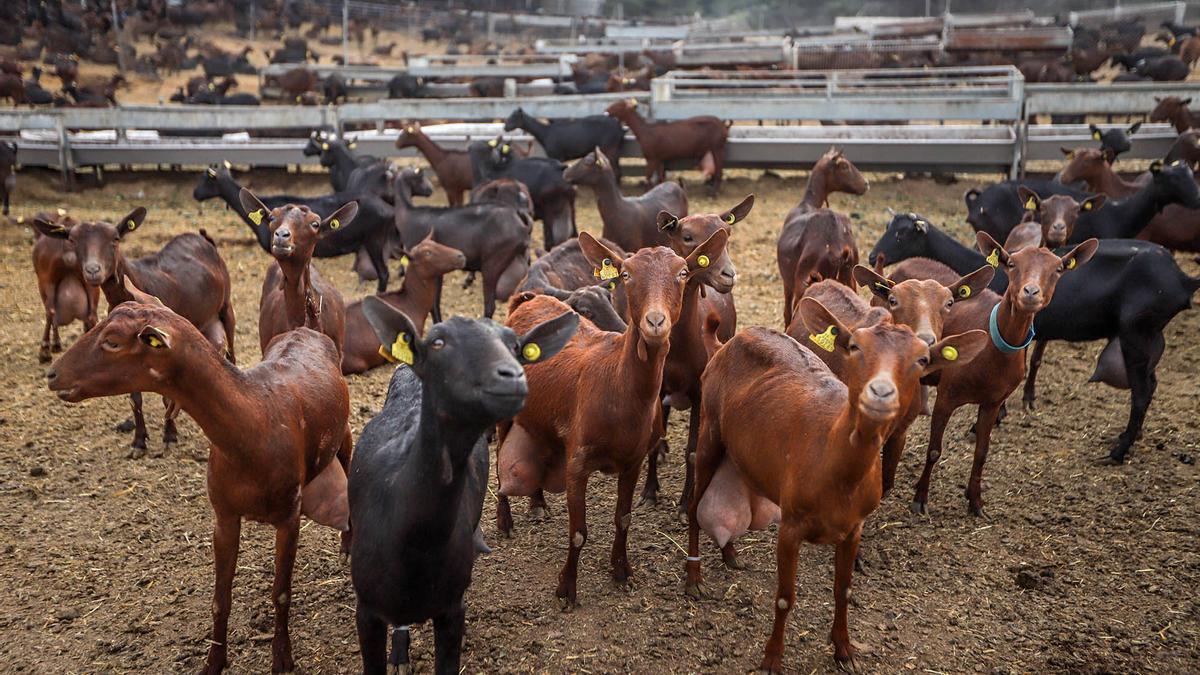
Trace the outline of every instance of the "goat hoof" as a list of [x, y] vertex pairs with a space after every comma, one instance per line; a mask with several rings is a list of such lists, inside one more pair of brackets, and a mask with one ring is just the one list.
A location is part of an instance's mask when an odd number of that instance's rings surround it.
[[1023, 406], [1026, 411], [1034, 411], [1036, 408], [1036, 403], [1035, 399], [1023, 399]]
[[528, 514], [528, 519], [535, 522], [540, 522], [545, 520], [549, 517], [545, 507], [540, 506], [530, 507]]
[[115, 430], [122, 433], [127, 433], [132, 432], [135, 428], [135, 424], [133, 420], [129, 419], [119, 423], [115, 426]]
[[858, 670], [852, 657], [839, 658], [835, 656], [835, 661], [838, 669], [844, 672], [857, 673]]
[[986, 518], [986, 514], [982, 505], [968, 504], [968, 511], [971, 515], [975, 517]]
[[927, 505], [925, 501], [914, 500], [910, 505], [910, 511], [915, 514], [920, 515], [927, 515]]
[[38, 362], [42, 364], [49, 363], [52, 359], [51, 353], [47, 350], [39, 351], [38, 358]]
[[165, 445], [153, 451], [149, 452], [148, 454], [150, 458], [155, 459], [161, 458], [165, 456], [165, 449], [166, 451]]
[[144, 445], [139, 445], [135, 443], [130, 445], [130, 450], [127, 456], [128, 459], [136, 460], [144, 458], [147, 454], [146, 447]]
[[644, 492], [636, 505], [639, 509], [643, 506], [648, 505], [652, 508], [656, 507], [658, 503], [657, 493], [649, 492]]
[[51, 351], [55, 353], [59, 353], [63, 351], [63, 347], [62, 347], [61, 343], [54, 343], [51, 348]]
[[566, 597], [559, 597], [558, 602], [560, 610], [564, 613], [571, 613], [578, 607], [577, 603]]
[[710, 595], [704, 585], [698, 582], [686, 582], [684, 589], [685, 595], [697, 601], [703, 600], [709, 597]]

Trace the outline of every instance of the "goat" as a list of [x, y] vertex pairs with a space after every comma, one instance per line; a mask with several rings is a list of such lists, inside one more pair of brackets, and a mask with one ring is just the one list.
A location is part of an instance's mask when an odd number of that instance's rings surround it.
[[[534, 327], [521, 337], [489, 321], [456, 317], [432, 327], [424, 338], [406, 315], [378, 298], [366, 297], [362, 309], [389, 357], [407, 363], [393, 374], [383, 408], [361, 431], [349, 480], [350, 515], [356, 531], [351, 544], [351, 576], [357, 600], [356, 623], [364, 674], [381, 675], [393, 668], [407, 670], [409, 625], [433, 619], [437, 674], [458, 674], [465, 627], [464, 597], [479, 545], [479, 525], [489, 469], [487, 430], [500, 421], [520, 413], [529, 389], [522, 366], [547, 362], [567, 344], [580, 320], [568, 310]], [[388, 625], [394, 626], [391, 668], [386, 664]]]
[[[396, 201], [394, 212], [394, 226], [405, 246], [414, 246], [432, 232], [436, 242], [460, 250], [466, 257], [465, 270], [482, 273], [482, 290], [484, 298], [484, 316], [490, 318], [494, 312], [496, 300], [507, 300], [528, 268], [529, 228], [515, 209], [506, 205], [486, 203], [455, 207], [418, 207], [411, 202], [414, 194], [432, 194], [432, 188], [421, 169], [406, 168], [393, 179]], [[441, 321], [440, 303], [434, 302], [434, 322]]]
[[[702, 378], [703, 400], [696, 458], [696, 485], [688, 509], [688, 550], [685, 591], [694, 598], [703, 595], [699, 550], [700, 510], [715, 501], [721, 509], [739, 511], [738, 529], [763, 528], [776, 518], [780, 519], [773, 629], [760, 666], [762, 672], [781, 672], [786, 620], [796, 601], [795, 584], [799, 546], [804, 542], [836, 546], [834, 594], [835, 612], [831, 637], [836, 661], [849, 664], [855, 653], [846, 627], [851, 577], [865, 518], [875, 510], [882, 496], [880, 449], [897, 418], [914, 398], [921, 377], [957, 360], [970, 361], [988, 338], [980, 331], [946, 338], [930, 347], [906, 328], [886, 322], [851, 328], [815, 300], [803, 297], [797, 307], [810, 333], [804, 345], [842, 353], [847, 360], [842, 382], [815, 355], [788, 336], [758, 327], [739, 333], [712, 356]], [[737, 530], [714, 532], [718, 541], [741, 534]]]
[[664, 122], [648, 122], [636, 112], [637, 102], [635, 98], [614, 102], [604, 112], [627, 125], [637, 138], [647, 165], [647, 179], [650, 184], [666, 181], [666, 162], [675, 159], [691, 159], [699, 162], [701, 171], [714, 194], [719, 192], [722, 179], [726, 145], [729, 129], [728, 125], [715, 116], [698, 116], [676, 121]]
[[1171, 122], [1178, 133], [1182, 133], [1194, 128], [1200, 127], [1200, 116], [1196, 113], [1191, 112], [1188, 107], [1192, 100], [1191, 98], [1184, 99], [1174, 96], [1155, 97], [1156, 106], [1149, 115], [1149, 122]]
[[[419, 336], [423, 334], [426, 320], [434, 305], [439, 282], [444, 274], [464, 267], [467, 261], [465, 255], [459, 250], [437, 243], [432, 232], [406, 253], [407, 263], [402, 289], [375, 296], [403, 313], [410, 319]], [[380, 343], [365, 316], [361, 301], [347, 306], [345, 314], [345, 340], [342, 365], [343, 374], [361, 373], [385, 363], [387, 359], [379, 353]]]
[[[96, 325], [99, 296], [99, 289], [84, 282], [75, 249], [68, 240], [45, 236], [35, 228], [36, 240], [32, 249], [33, 265], [45, 314], [44, 329], [38, 357], [40, 363], [48, 363], [52, 359], [51, 352], [58, 353], [62, 350], [59, 328], [78, 320], [83, 322], [85, 332]], [[60, 208], [57, 215], [39, 213], [35, 218], [63, 226], [67, 231], [77, 223]], [[24, 217], [18, 219], [18, 223], [25, 223]]]
[[314, 329], [330, 337], [338, 352], [342, 353], [345, 329], [345, 303], [337, 287], [323, 278], [317, 269], [310, 264], [318, 238], [353, 222], [358, 210], [358, 202], [349, 202], [324, 219], [306, 207], [289, 204], [269, 210], [251, 191], [243, 188], [240, 194], [241, 207], [247, 212], [265, 220], [265, 226], [272, 235], [271, 254], [275, 261], [269, 268], [264, 278], [260, 302], [259, 331], [260, 345], [264, 355], [271, 341], [280, 334], [302, 326]]
[[552, 120], [547, 124], [541, 122], [518, 106], [505, 121], [504, 131], [521, 129], [532, 135], [543, 148], [547, 156], [564, 162], [580, 158], [598, 148], [612, 164], [612, 170], [618, 181], [621, 175], [619, 163], [624, 134], [620, 121], [608, 115], [594, 115], [580, 118]]
[[220, 673], [227, 665], [228, 621], [243, 518], [271, 524], [276, 530], [275, 574], [271, 595], [276, 620], [272, 645], [272, 673], [295, 670], [288, 625], [292, 596], [291, 579], [299, 536], [301, 514], [346, 533], [349, 528], [345, 473], [334, 455], [350, 456], [351, 446], [348, 388], [338, 369], [339, 356], [328, 337], [303, 327], [277, 337], [256, 367], [243, 371], [226, 362], [219, 349], [186, 318], [132, 287], [127, 291], [133, 299], [113, 309], [102, 323], [79, 339], [47, 372], [48, 387], [64, 401], [75, 402], [97, 397], [151, 391], [175, 402], [197, 422], [211, 443], [207, 474], [208, 495], [215, 517], [213, 540], [215, 575], [212, 630], [204, 673]]
[[[499, 494], [506, 497], [532, 494], [536, 489], [567, 490], [569, 552], [555, 594], [566, 609], [576, 607], [578, 559], [587, 538], [585, 493], [588, 476], [596, 470], [619, 475], [612, 560], [613, 579], [624, 584], [631, 576], [626, 544], [630, 522], [633, 493], [644, 458], [662, 433], [659, 397], [672, 328], [678, 320], [689, 277], [703, 269], [701, 259], [720, 260], [729, 234], [722, 228], [684, 260], [666, 247], [645, 248], [624, 259], [584, 232], [579, 236], [580, 247], [601, 280], [619, 279], [629, 303], [629, 325], [624, 334], [606, 333], [584, 323], [551, 367], [533, 364], [526, 369], [530, 384], [527, 405], [502, 432], [498, 452]], [[507, 324], [519, 334], [526, 334], [548, 317], [559, 315], [567, 306], [552, 298], [540, 294], [511, 308]], [[604, 396], [595, 396], [596, 387], [603, 387]]]
[[463, 202], [463, 192], [470, 192], [474, 182], [470, 157], [466, 151], [447, 150], [438, 145], [422, 132], [418, 122], [410, 122], [404, 126], [395, 143], [397, 148], [415, 147], [427, 160], [437, 176], [439, 183], [446, 194], [449, 206], [461, 206]]
[[[124, 257], [120, 243], [143, 223], [147, 213], [145, 208], [137, 207], [115, 225], [102, 221], [82, 221], [69, 228], [60, 223], [34, 219], [34, 225], [45, 236], [67, 240], [74, 249], [85, 285], [103, 291], [110, 309], [134, 298], [125, 285], [127, 281], [158, 299], [201, 331], [218, 352], [225, 352], [230, 362], [234, 362], [235, 319], [231, 297], [231, 284], [228, 270], [214, 243], [205, 232], [181, 234], [171, 239], [156, 253], [130, 260]], [[137, 389], [130, 393], [135, 425], [130, 457], [140, 459], [146, 452], [147, 431], [142, 411], [142, 397]], [[174, 418], [179, 409], [164, 398], [168, 408], [163, 437], [164, 446], [178, 441]]]
[[16, 188], [16, 167], [18, 152], [18, 147], [16, 142], [0, 142], [0, 196], [3, 200], [2, 215], [9, 216], [11, 194]]
[[835, 279], [853, 288], [852, 269], [858, 262], [858, 252], [848, 217], [826, 208], [829, 194], [840, 191], [862, 196], [869, 188], [869, 182], [837, 148], [831, 148], [814, 165], [802, 201], [787, 214], [777, 245], [777, 264], [784, 286], [784, 325], [791, 324], [795, 301], [802, 296], [809, 285], [823, 279]]
[[1125, 129], [1118, 127], [1103, 130], [1094, 124], [1088, 125], [1093, 139], [1101, 143], [1100, 151], [1108, 150], [1112, 153], [1104, 157], [1111, 165], [1116, 157], [1130, 150], [1132, 146], [1129, 137], [1134, 135], [1140, 128], [1142, 122], [1137, 122]]
[[563, 178], [564, 164], [554, 159], [535, 157], [515, 158], [513, 146], [498, 137], [487, 142], [477, 141], [470, 144], [468, 154], [471, 159], [473, 182], [478, 185], [502, 178], [510, 178], [526, 184], [534, 203], [534, 216], [543, 222], [544, 245], [547, 250], [576, 234], [574, 215], [575, 207], [575, 188]]
[[668, 238], [658, 227], [657, 214], [663, 210], [682, 217], [688, 214], [688, 200], [682, 186], [675, 182], [664, 182], [651, 188], [639, 197], [627, 198], [620, 191], [619, 178], [610, 156], [599, 146], [568, 167], [563, 174], [564, 180], [576, 185], [587, 185], [593, 189], [603, 225], [603, 237], [615, 242], [625, 250], [633, 251], [650, 246], [668, 245]]

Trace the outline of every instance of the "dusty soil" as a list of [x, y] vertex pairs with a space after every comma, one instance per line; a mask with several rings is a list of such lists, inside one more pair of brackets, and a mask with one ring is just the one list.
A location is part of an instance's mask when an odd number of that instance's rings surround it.
[[[1128, 395], [1085, 382], [1101, 345], [1055, 345], [1049, 350], [1037, 412], [1022, 412], [1017, 398], [1007, 421], [994, 433], [986, 477], [987, 519], [968, 516], [962, 494], [970, 463], [966, 412], [954, 419], [932, 489], [929, 517], [913, 516], [906, 508], [923, 456], [929, 418], [917, 421], [895, 491], [866, 523], [863, 573], [856, 575], [850, 634], [861, 649], [858, 667], [871, 672], [1195, 672], [1200, 664], [1200, 517], [1200, 417], [1199, 313], [1191, 310], [1171, 324], [1156, 399], [1130, 464], [1119, 468], [1094, 463], [1126, 422]], [[205, 492], [206, 439], [190, 419], [181, 417], [181, 443], [161, 458], [127, 459], [129, 436], [113, 428], [129, 414], [124, 396], [68, 406], [46, 390], [36, 355], [43, 317], [29, 260], [30, 230], [10, 223], [0, 229], [0, 557], [0, 661], [3, 670], [27, 672], [175, 672], [198, 670], [207, 648], [212, 584], [210, 511]], [[495, 552], [479, 560], [470, 592], [464, 668], [468, 672], [744, 672], [757, 666], [772, 617], [775, 532], [758, 533], [739, 542], [750, 571], [726, 571], [711, 544], [703, 547], [705, 577], [722, 598], [696, 603], [682, 594], [684, 528], [671, 500], [683, 484], [680, 456], [686, 421], [679, 413], [672, 418], [664, 504], [635, 509], [631, 538], [632, 589], [617, 589], [607, 576], [615, 482], [606, 476], [592, 480], [589, 498], [592, 536], [581, 563], [579, 611], [561, 614], [552, 591], [566, 548], [564, 501], [552, 494], [549, 521], [531, 523], [518, 502], [514, 539], [495, 536], [489, 498], [483, 525]], [[204, 226], [216, 238], [233, 274], [241, 364], [257, 360], [257, 307], [261, 276], [269, 263], [242, 225], [216, 202], [197, 206], [189, 194], [198, 174], [112, 176], [107, 187], [64, 195], [50, 174], [26, 173], [20, 177], [13, 215], [62, 206], [83, 217], [114, 219], [140, 204], [150, 207], [149, 221], [125, 244], [128, 256], [152, 252], [172, 235]], [[310, 523], [304, 527], [295, 576], [292, 634], [298, 666], [309, 674], [359, 671], [348, 570], [338, 562], [336, 533]], [[693, 212], [722, 210], [753, 191], [758, 204], [731, 243], [741, 274], [736, 292], [742, 325], [779, 326], [782, 294], [772, 252], [783, 215], [801, 196], [805, 176], [734, 172], [718, 200], [707, 197], [689, 177]], [[270, 665], [272, 531], [251, 524], [244, 529], [231, 624], [232, 672], [265, 673]], [[834, 206], [852, 215], [863, 249], [869, 249], [887, 221], [885, 207], [919, 211], [967, 241], [961, 196], [969, 180], [952, 186], [875, 174], [868, 196], [834, 198]], [[785, 663], [794, 672], [834, 671], [827, 634], [832, 620], [832, 551], [807, 546], [801, 556], [798, 607], [788, 624]], [[356, 433], [381, 406], [390, 367], [350, 379]], [[325, 192], [325, 176], [259, 172], [249, 181], [262, 191]], [[480, 314], [478, 287], [462, 292], [457, 274], [448, 285], [450, 313]], [[362, 296], [344, 258], [316, 263], [350, 297]], [[427, 625], [413, 632], [417, 671], [432, 672], [432, 631]], [[161, 448], [159, 397], [146, 397], [152, 451]], [[590, 194], [583, 194], [579, 210], [581, 227], [597, 232], [599, 220]], [[63, 334], [69, 344], [80, 334], [78, 323]], [[1200, 268], [1180, 257], [1191, 275]]]

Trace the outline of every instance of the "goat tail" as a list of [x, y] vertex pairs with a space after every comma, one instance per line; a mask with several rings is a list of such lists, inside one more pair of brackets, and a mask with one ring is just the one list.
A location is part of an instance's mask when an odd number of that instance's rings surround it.
[[199, 228], [199, 234], [215, 248], [217, 247], [215, 240], [210, 236], [204, 228]]

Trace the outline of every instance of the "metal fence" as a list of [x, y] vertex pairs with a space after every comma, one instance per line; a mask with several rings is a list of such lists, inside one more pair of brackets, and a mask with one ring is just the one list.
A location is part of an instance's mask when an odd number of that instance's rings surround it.
[[1173, 21], [1177, 23], [1182, 23], [1186, 12], [1186, 2], [1167, 2], [1123, 5], [1118, 2], [1113, 8], [1094, 10], [1070, 12], [1067, 19], [1071, 25], [1082, 25], [1092, 27], [1096, 27], [1105, 23], [1138, 17], [1148, 25], [1154, 26], [1163, 21]]

